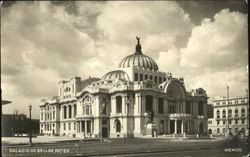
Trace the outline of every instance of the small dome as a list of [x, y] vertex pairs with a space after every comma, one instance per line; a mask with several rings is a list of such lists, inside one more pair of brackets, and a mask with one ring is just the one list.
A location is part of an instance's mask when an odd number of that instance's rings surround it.
[[112, 71], [105, 74], [102, 78], [102, 80], [114, 80], [116, 79], [124, 81], [130, 81], [129, 77], [126, 72], [125, 72], [121, 70], [114, 70], [116, 71]]
[[154, 60], [150, 57], [147, 56], [143, 54], [141, 50], [140, 39], [141, 38], [137, 37], [136, 38], [138, 42], [135, 48], [135, 53], [124, 58], [120, 63], [118, 67], [120, 68], [133, 67], [143, 67], [143, 68], [152, 70], [156, 71], [158, 70], [158, 66]]

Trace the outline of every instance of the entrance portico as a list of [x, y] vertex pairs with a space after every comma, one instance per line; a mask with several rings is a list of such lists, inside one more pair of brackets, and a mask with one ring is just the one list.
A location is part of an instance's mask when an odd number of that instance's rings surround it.
[[93, 133], [93, 119], [79, 119], [81, 120], [77, 120], [77, 136], [80, 137], [84, 137], [84, 138], [88, 137], [92, 137]]
[[188, 134], [189, 132], [189, 120], [175, 119], [170, 119], [170, 134], [185, 134], [183, 133]]

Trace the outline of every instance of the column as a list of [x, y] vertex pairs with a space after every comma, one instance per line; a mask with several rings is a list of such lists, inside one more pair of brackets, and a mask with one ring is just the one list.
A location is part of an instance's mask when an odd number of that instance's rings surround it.
[[144, 114], [146, 110], [146, 100], [145, 96], [141, 95], [141, 103], [139, 104], [140, 106], [140, 110], [142, 114]]
[[80, 124], [79, 128], [80, 126], [79, 130], [80, 128], [79, 132], [82, 132], [82, 121], [79, 121], [79, 126]]
[[142, 112], [141, 107], [142, 103], [142, 99], [141, 94], [138, 94], [138, 102], [137, 100], [138, 106], [138, 113], [141, 114]]
[[86, 135], [87, 133], [87, 121], [84, 121], [85, 125], [85, 131], [84, 131]]
[[181, 124], [181, 134], [185, 133], [184, 132], [183, 129], [184, 131], [184, 124], [182, 119]]
[[167, 128], [167, 133], [170, 134], [170, 120], [166, 120], [168, 121], [167, 125], [168, 129]]
[[92, 128], [90, 129], [93, 131], [91, 131], [93, 135], [94, 131], [94, 120], [92, 120], [92, 125], [91, 123]]
[[190, 125], [189, 127], [189, 125], [190, 121], [188, 119], [187, 124], [187, 133], [188, 135], [190, 131], [189, 130]]
[[175, 129], [174, 133], [177, 134], [177, 120], [175, 118]]
[[154, 97], [153, 98], [153, 110], [156, 115], [158, 112], [158, 98]]
[[122, 114], [126, 114], [126, 104], [125, 106], [126, 102], [126, 96], [124, 94], [122, 97]]
[[92, 120], [90, 120], [90, 134], [92, 134]]

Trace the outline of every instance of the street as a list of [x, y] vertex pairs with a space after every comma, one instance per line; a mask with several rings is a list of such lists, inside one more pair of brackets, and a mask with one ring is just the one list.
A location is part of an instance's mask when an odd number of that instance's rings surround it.
[[[241, 156], [247, 154], [249, 145], [248, 145], [242, 140], [237, 143], [237, 145], [232, 146], [231, 143], [232, 139], [208, 140], [180, 140], [158, 139], [153, 139], [134, 138], [132, 139], [109, 139], [105, 142], [94, 141], [92, 142], [74, 141], [70, 141], [57, 143], [43, 144], [36, 144], [32, 146], [25, 145], [21, 146], [2, 146], [2, 150], [3, 156], [56, 156], [86, 156], [105, 155], [138, 156], [151, 156], [153, 152], [155, 156], [166, 156], [166, 154], [175, 156], [179, 156], [183, 154], [187, 156], [199, 156], [202, 154], [206, 156]], [[230, 148], [238, 148], [232, 150]]]

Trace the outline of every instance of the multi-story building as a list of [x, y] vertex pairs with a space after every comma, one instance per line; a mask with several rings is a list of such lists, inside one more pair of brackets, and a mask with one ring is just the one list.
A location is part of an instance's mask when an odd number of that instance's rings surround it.
[[228, 132], [232, 133], [233, 134], [244, 133], [242, 134], [248, 135], [249, 130], [248, 125], [248, 97], [244, 96], [246, 97], [236, 97], [232, 98], [220, 97], [216, 97], [213, 103], [213, 110], [214, 114], [213, 118], [208, 118], [208, 123], [209, 133], [220, 135], [224, 135]]
[[141, 136], [151, 134], [152, 130], [156, 131], [160, 134], [184, 134], [207, 133], [207, 96], [206, 91], [201, 88], [189, 91], [186, 90], [183, 78], [174, 78], [171, 73], [159, 71], [158, 66], [154, 60], [142, 53], [138, 37], [138, 41], [134, 53], [124, 58], [119, 64], [118, 68], [105, 74], [101, 79], [92, 79], [82, 80], [79, 76], [66, 81], [59, 82], [58, 96], [53, 97], [50, 99], [42, 99], [40, 107], [40, 132], [46, 134], [54, 134], [70, 136], [85, 137], [126, 137]]
[[31, 130], [33, 134], [38, 134], [39, 132], [39, 121], [38, 119], [34, 119], [26, 118], [28, 117], [24, 114], [19, 114], [16, 112], [13, 114], [2, 114], [1, 119], [2, 131], [2, 135], [3, 137], [8, 136], [20, 135], [21, 136], [24, 134], [28, 134], [30, 131]]

